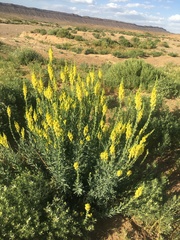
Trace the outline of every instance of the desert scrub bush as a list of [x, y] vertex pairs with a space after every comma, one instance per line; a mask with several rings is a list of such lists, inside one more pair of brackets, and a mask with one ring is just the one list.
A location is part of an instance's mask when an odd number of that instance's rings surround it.
[[178, 57], [178, 53], [171, 52], [167, 54], [170, 56], [173, 57]]
[[42, 35], [46, 35], [47, 34], [47, 30], [45, 29], [35, 29], [30, 32], [32, 33], [40, 33]]
[[11, 56], [12, 57], [12, 61], [14, 61], [18, 63], [19, 64], [24, 65], [28, 65], [29, 63], [37, 61], [38, 62], [44, 63], [45, 61], [45, 60], [42, 55], [38, 53], [34, 50], [27, 48], [23, 48], [25, 49], [18, 49], [13, 52]]
[[97, 50], [96, 52], [95, 49], [91, 48], [87, 48], [84, 52], [85, 55], [93, 54], [97, 54]]
[[[0, 160], [1, 175], [0, 186], [3, 193], [0, 202], [0, 221], [6, 220], [3, 224], [4, 232], [0, 232], [1, 238], [28, 239], [44, 239], [44, 235], [49, 239], [74, 239], [81, 235], [85, 240], [88, 232], [93, 230], [96, 219], [121, 213], [125, 213], [128, 208], [135, 203], [136, 199], [143, 196], [143, 189], [137, 191], [141, 183], [140, 177], [142, 170], [141, 164], [147, 156], [146, 146], [148, 137], [153, 133], [147, 131], [151, 117], [156, 105], [156, 87], [153, 88], [149, 104], [150, 108], [146, 121], [139, 127], [144, 113], [144, 109], [140, 91], [138, 90], [133, 100], [134, 108], [134, 114], [128, 111], [133, 102], [129, 102], [124, 108], [124, 87], [122, 81], [119, 86], [118, 97], [118, 105], [109, 115], [106, 96], [102, 85], [102, 73], [100, 69], [97, 74], [93, 71], [89, 72], [86, 78], [81, 78], [75, 65], [62, 65], [57, 79], [52, 63], [53, 55], [50, 48], [48, 66], [49, 80], [47, 85], [43, 84], [42, 80], [33, 73], [31, 81], [36, 97], [36, 105], [28, 104], [29, 92], [25, 83], [23, 85], [23, 93], [25, 104], [26, 129], [19, 124], [12, 121], [12, 112], [10, 106], [7, 107], [7, 114], [11, 129], [13, 125], [20, 138], [17, 142], [18, 148], [13, 152], [4, 133], [0, 135]], [[23, 212], [20, 218], [21, 209]]]
[[131, 42], [124, 37], [125, 36], [120, 36], [119, 39], [118, 43], [122, 46], [127, 47], [132, 47], [132, 46]]
[[137, 89], [141, 85], [142, 89], [151, 89], [157, 79], [159, 79], [161, 75], [161, 71], [158, 71], [156, 68], [142, 60], [132, 59], [131, 59], [124, 61], [125, 62], [115, 64], [110, 67], [104, 76], [104, 81], [105, 85], [109, 86], [116, 87], [120, 84], [121, 80], [124, 79], [124, 84], [125, 88], [132, 89]]

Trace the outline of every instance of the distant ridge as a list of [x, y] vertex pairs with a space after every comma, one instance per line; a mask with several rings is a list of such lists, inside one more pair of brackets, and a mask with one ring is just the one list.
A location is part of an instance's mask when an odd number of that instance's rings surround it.
[[68, 24], [75, 24], [92, 25], [102, 27], [118, 28], [126, 30], [134, 30], [149, 31], [154, 32], [167, 33], [167, 32], [164, 28], [151, 26], [142, 26], [134, 24], [118, 21], [106, 19], [96, 18], [86, 16], [82, 16], [74, 14], [68, 14], [70, 13], [52, 11], [48, 10], [44, 10], [35, 8], [31, 8], [19, 5], [4, 3], [0, 2], [0, 17], [15, 17], [32, 20], [46, 21], [50, 21], [56, 23], [66, 22]]

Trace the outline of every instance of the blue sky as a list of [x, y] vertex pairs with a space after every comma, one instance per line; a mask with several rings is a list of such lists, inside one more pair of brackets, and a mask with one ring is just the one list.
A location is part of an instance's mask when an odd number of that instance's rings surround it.
[[18, 4], [23, 5], [28, 7], [32, 7], [51, 10], [77, 14], [83, 16], [87, 16], [94, 17], [111, 19], [115, 20], [138, 24], [138, 25], [157, 26], [162, 27], [171, 32], [176, 33], [180, 33], [180, 0], [149, 0], [145, 1], [139, 0], [80, 0], [27, 0], [3, 0], [1, 2]]

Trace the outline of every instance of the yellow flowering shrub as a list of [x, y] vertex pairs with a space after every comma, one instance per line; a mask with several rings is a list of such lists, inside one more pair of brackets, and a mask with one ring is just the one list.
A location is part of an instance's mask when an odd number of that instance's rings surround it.
[[[100, 69], [97, 74], [95, 71], [90, 71], [85, 79], [80, 76], [76, 67], [74, 64], [70, 65], [66, 64], [61, 67], [59, 74], [56, 74], [53, 66], [53, 53], [50, 49], [48, 68], [49, 80], [46, 86], [41, 79], [32, 74], [31, 82], [36, 96], [36, 104], [29, 107], [28, 100], [29, 93], [25, 84], [23, 84], [23, 90], [25, 105], [26, 105], [25, 114], [27, 129], [22, 128], [17, 122], [14, 122], [14, 126], [17, 133], [20, 137], [21, 151], [25, 145], [30, 149], [28, 155], [23, 158], [27, 163], [31, 162], [32, 168], [40, 168], [44, 173], [50, 179], [51, 185], [55, 187], [54, 193], [61, 196], [71, 209], [73, 209], [73, 216], [77, 216], [88, 231], [93, 229], [97, 212], [103, 213], [107, 216], [114, 208], [118, 207], [118, 198], [121, 198], [129, 189], [140, 164], [142, 159], [146, 154], [146, 143], [148, 136], [152, 133], [146, 133], [147, 127], [150, 120], [151, 114], [155, 107], [156, 101], [156, 91], [153, 90], [150, 103], [151, 109], [147, 121], [139, 129], [139, 124], [143, 116], [143, 104], [139, 90], [134, 98], [135, 109], [136, 113], [127, 122], [122, 113], [129, 111], [127, 106], [123, 107], [121, 103], [125, 104], [125, 93], [123, 83], [120, 84], [118, 95], [119, 106], [112, 115], [109, 112], [107, 101], [107, 97], [103, 88], [102, 80], [103, 75]], [[0, 135], [0, 145], [6, 148], [9, 146], [5, 135]], [[143, 192], [141, 188], [137, 188], [133, 200], [140, 197]], [[7, 106], [7, 114], [10, 121], [11, 118], [11, 109]], [[86, 214], [80, 214], [85, 209]], [[58, 222], [58, 216], [53, 220]], [[122, 208], [118, 208], [119, 213]], [[113, 214], [117, 214], [116, 210]]]

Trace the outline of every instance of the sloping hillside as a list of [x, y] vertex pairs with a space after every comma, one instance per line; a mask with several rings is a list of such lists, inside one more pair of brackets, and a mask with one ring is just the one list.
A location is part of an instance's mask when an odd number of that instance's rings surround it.
[[80, 24], [93, 25], [102, 27], [119, 28], [123, 29], [149, 31], [164, 33], [167, 32], [165, 29], [157, 27], [149, 26], [141, 26], [134, 24], [117, 21], [105, 19], [95, 18], [90, 17], [86, 16], [83, 17], [75, 14], [70, 14], [62, 12], [60, 12], [45, 10], [34, 8], [30, 8], [18, 5], [2, 3], [0, 3], [0, 12], [1, 16], [12, 17], [27, 19], [56, 22], [56, 23], [65, 22], [68, 24]]

